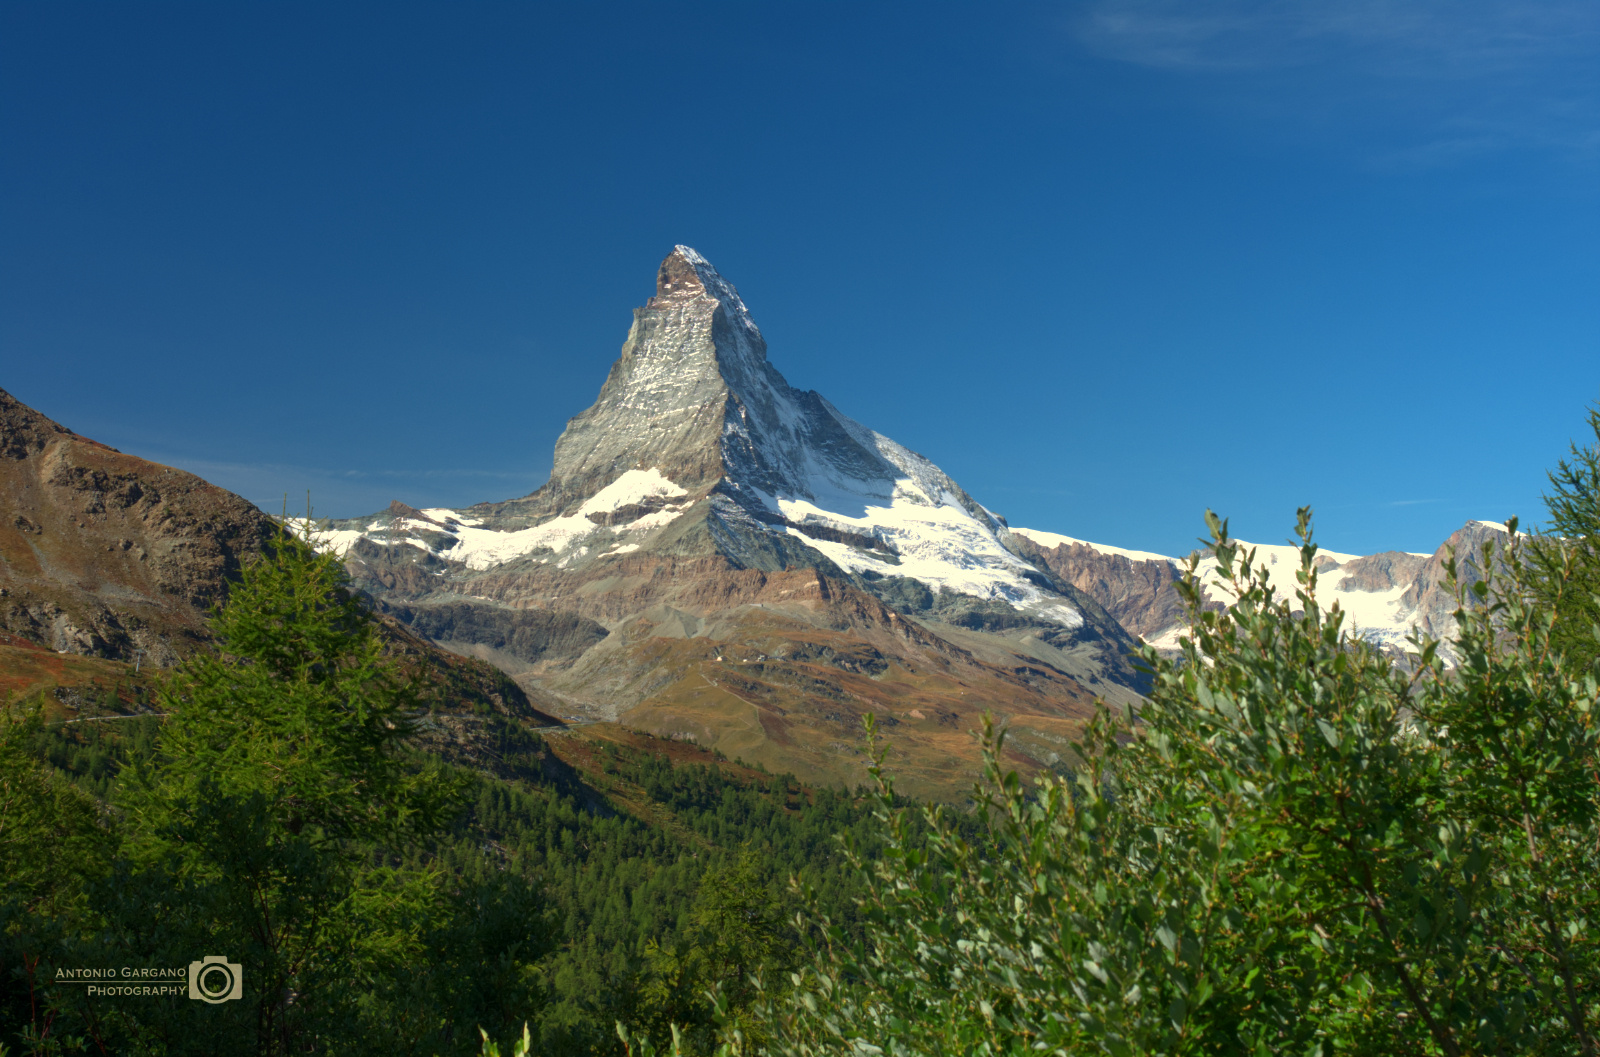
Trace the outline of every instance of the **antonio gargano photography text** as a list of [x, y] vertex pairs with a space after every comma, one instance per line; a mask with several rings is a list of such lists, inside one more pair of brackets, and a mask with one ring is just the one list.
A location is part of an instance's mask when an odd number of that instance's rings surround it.
[[208, 955], [183, 967], [123, 966], [119, 968], [85, 967], [56, 967], [53, 982], [62, 985], [82, 985], [89, 997], [185, 997], [215, 1005], [243, 996], [243, 972], [241, 966], [220, 955]]

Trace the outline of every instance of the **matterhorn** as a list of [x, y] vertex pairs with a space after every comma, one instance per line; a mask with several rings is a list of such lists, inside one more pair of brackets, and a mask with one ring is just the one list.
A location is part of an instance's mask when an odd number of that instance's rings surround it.
[[573, 719], [614, 721], [806, 777], [854, 783], [862, 777], [862, 716], [872, 712], [900, 752], [903, 786], [931, 791], [970, 779], [977, 755], [969, 733], [987, 709], [1011, 727], [1010, 748], [1041, 767], [1057, 764], [1096, 698], [1132, 702], [1141, 686], [1133, 639], [1094, 599], [1051, 571], [1035, 546], [923, 456], [851, 419], [820, 394], [793, 389], [769, 359], [766, 341], [736, 289], [697, 251], [680, 245], [665, 259], [593, 406], [571, 419], [556, 444], [551, 479], [530, 496], [460, 509], [417, 509], [397, 502], [380, 514], [325, 525], [321, 545], [340, 549], [358, 585], [390, 613], [445, 648], [491, 661], [510, 673], [546, 711]]

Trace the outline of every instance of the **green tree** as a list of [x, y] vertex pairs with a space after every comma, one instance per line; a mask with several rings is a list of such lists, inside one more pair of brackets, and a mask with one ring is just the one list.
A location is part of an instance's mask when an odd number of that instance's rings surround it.
[[106, 869], [112, 835], [97, 801], [39, 763], [30, 750], [43, 719], [37, 702], [13, 704], [0, 710], [0, 880], [0, 1051], [7, 1037], [34, 1052], [47, 1051], [60, 1043], [71, 1018], [64, 1018], [63, 998], [49, 989], [48, 965], [92, 931], [96, 920], [89, 902], [92, 890]]
[[[664, 1045], [672, 1038], [692, 1052], [709, 1052], [719, 1020], [724, 1026], [740, 1023], [757, 992], [757, 979], [774, 982], [791, 968], [798, 935], [784, 919], [782, 905], [772, 892], [761, 857], [747, 847], [732, 860], [707, 871], [701, 880], [689, 913], [688, 926], [673, 945], [651, 943], [647, 949], [645, 970], [625, 1014], [635, 1027]], [[752, 1034], [755, 1026], [746, 1024], [743, 1030]]]
[[1590, 408], [1587, 418], [1595, 443], [1586, 446], [1570, 445], [1570, 458], [1559, 460], [1557, 468], [1548, 474], [1551, 491], [1543, 496], [1549, 519], [1542, 533], [1529, 540], [1523, 549], [1528, 573], [1522, 579], [1534, 604], [1555, 614], [1550, 642], [1578, 669], [1586, 669], [1600, 659], [1600, 404]]
[[408, 964], [424, 958], [431, 924], [446, 913], [443, 878], [430, 868], [400, 868], [394, 855], [440, 828], [457, 805], [458, 787], [433, 764], [422, 763], [403, 748], [422, 705], [418, 682], [384, 661], [377, 629], [337, 560], [285, 532], [263, 558], [248, 566], [213, 622], [221, 652], [199, 655], [176, 670], [161, 689], [160, 702], [168, 716], [155, 760], [125, 774], [115, 798], [127, 821], [126, 858], [131, 871], [122, 905], [125, 940], [155, 956], [224, 952], [245, 966], [245, 1000], [211, 1016], [209, 1033], [164, 1026], [165, 1046], [286, 1054], [340, 1040], [384, 1038], [391, 1026], [369, 1006], [374, 982], [402, 977]]

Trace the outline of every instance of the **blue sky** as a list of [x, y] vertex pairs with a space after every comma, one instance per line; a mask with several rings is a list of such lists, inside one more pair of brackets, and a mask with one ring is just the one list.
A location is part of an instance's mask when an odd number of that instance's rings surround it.
[[1200, 0], [1096, 0], [1059, 4], [35, 4], [4, 0], [0, 29], [0, 386], [85, 435], [197, 472], [270, 508], [311, 488], [319, 514], [366, 514], [396, 497], [422, 507], [509, 498], [541, 485], [564, 420], [591, 403], [664, 254], [679, 241], [700, 249], [741, 289], [788, 380], [938, 462], [980, 500], [1015, 523], [1167, 554], [1188, 550], [1210, 505], [1248, 539], [1282, 541], [1300, 503], [1317, 507], [1320, 541], [1336, 551], [1430, 550], [1467, 518], [1539, 517], [1543, 477], [1600, 396], [1600, 5], [1584, 2], [1259, 3]]

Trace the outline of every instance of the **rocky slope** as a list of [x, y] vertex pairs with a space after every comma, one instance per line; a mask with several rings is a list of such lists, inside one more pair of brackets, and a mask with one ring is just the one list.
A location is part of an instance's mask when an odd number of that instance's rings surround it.
[[986, 707], [1011, 715], [1017, 744], [1049, 764], [1096, 695], [1129, 700], [1142, 684], [1128, 657], [1135, 643], [1101, 604], [1035, 560], [1008, 528], [930, 461], [845, 416], [821, 395], [792, 389], [768, 359], [765, 341], [735, 289], [700, 255], [681, 245], [666, 258], [594, 405], [571, 420], [557, 443], [551, 481], [529, 497], [461, 509], [416, 509], [397, 502], [379, 515], [324, 525], [323, 545], [340, 549], [358, 583], [414, 629], [448, 648], [496, 662], [537, 697], [564, 702], [565, 713], [694, 737], [704, 745], [816, 777], [859, 777], [860, 715], [868, 710], [898, 724], [897, 743], [928, 766], [927, 782], [965, 781], [975, 758], [966, 734]]
[[[205, 614], [224, 597], [242, 562], [261, 551], [276, 531], [275, 522], [249, 502], [192, 474], [128, 455], [71, 431], [0, 390], [0, 671], [0, 690], [31, 692], [53, 686], [66, 692], [82, 681], [75, 674], [100, 668], [47, 663], [38, 650], [119, 662], [139, 661], [140, 668], [168, 666], [210, 640]], [[389, 655], [426, 666], [430, 678], [456, 706], [539, 717], [520, 688], [496, 668], [443, 651], [390, 617], [383, 622]]]
[[0, 391], [0, 629], [59, 651], [128, 660], [140, 649], [157, 664], [168, 664], [206, 637], [202, 614], [222, 597], [243, 556], [259, 552], [273, 533], [272, 521], [249, 502], [186, 472], [141, 460], [76, 434]]

